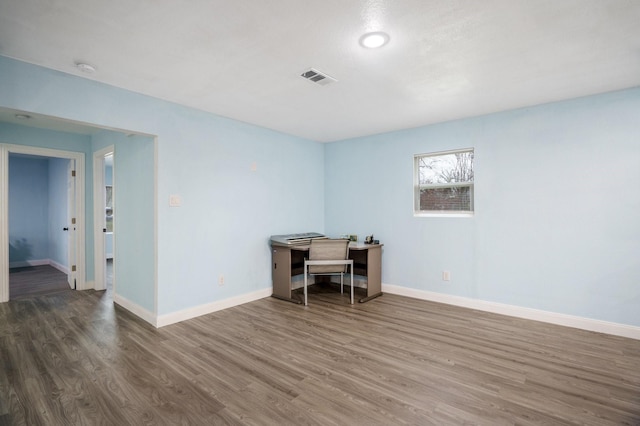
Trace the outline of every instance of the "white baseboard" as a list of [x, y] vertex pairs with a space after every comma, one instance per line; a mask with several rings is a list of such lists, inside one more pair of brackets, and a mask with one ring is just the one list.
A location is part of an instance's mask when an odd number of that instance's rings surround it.
[[[433, 292], [386, 284], [382, 284], [382, 293], [388, 293], [473, 309], [564, 326], [625, 337], [640, 340], [640, 327], [545, 311], [534, 309]], [[271, 296], [273, 291], [271, 287], [258, 291], [198, 306], [173, 313], [157, 316], [136, 304], [118, 295], [114, 295], [114, 302], [158, 328], [190, 319]]]
[[115, 294], [113, 298], [114, 302], [115, 303], [154, 326], [157, 327], [156, 322], [156, 315], [153, 313], [121, 296]]
[[39, 259], [35, 260], [17, 261], [9, 263], [9, 268], [31, 267], [48, 265], [51, 266], [65, 274], [68, 275], [69, 271], [68, 267], [50, 259]]
[[19, 261], [10, 262], [9, 267], [10, 268], [17, 268], [26, 267], [37, 266], [50, 265], [51, 260], [49, 259], [39, 259], [35, 260], [31, 260]]
[[240, 305], [271, 296], [273, 292], [272, 286], [262, 290], [206, 304], [187, 309], [180, 311], [158, 316], [155, 325], [158, 328], [207, 314], [232, 307]]
[[133, 302], [119, 295], [114, 295], [114, 302], [155, 327], [158, 328], [190, 319], [235, 306], [240, 305], [271, 296], [273, 291], [271, 287], [265, 289], [250, 293], [198, 306], [180, 311], [158, 316]]
[[382, 292], [452, 305], [489, 312], [565, 326], [640, 340], [640, 327], [592, 319], [564, 314], [510, 305], [433, 292], [408, 288], [394, 285], [382, 284]]
[[69, 270], [68, 267], [52, 260], [49, 260], [49, 265], [62, 272], [67, 275], [69, 274]]

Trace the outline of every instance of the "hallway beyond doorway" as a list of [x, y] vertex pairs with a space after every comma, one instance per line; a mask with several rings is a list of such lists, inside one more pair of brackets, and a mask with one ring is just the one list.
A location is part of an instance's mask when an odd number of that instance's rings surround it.
[[[67, 275], [55, 268], [49, 265], [40, 265], [27, 267], [11, 268], [9, 272], [10, 290], [10, 300], [13, 300], [53, 294], [65, 291], [72, 291], [67, 282]], [[113, 288], [113, 262], [111, 258], [106, 261], [106, 290], [111, 295]]]
[[69, 286], [66, 274], [49, 265], [42, 265], [38, 266], [32, 266], [15, 268], [11, 268], [9, 272], [10, 291], [10, 299], [13, 300], [21, 298], [45, 295], [57, 293], [63, 291], [72, 291]]

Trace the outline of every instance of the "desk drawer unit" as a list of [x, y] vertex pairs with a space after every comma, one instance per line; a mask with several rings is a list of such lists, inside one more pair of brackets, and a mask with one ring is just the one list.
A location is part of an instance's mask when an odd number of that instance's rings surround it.
[[292, 264], [291, 259], [291, 249], [287, 247], [280, 247], [272, 246], [272, 269], [273, 291], [273, 296], [276, 297], [287, 300], [291, 300], [291, 268]]

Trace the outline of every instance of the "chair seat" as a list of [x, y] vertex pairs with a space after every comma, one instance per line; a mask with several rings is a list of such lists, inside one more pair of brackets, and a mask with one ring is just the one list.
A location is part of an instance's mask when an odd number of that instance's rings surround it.
[[304, 304], [307, 305], [307, 297], [308, 275], [341, 275], [341, 294], [342, 292], [343, 282], [342, 280], [344, 273], [313, 273], [315, 274], [308, 273], [308, 268], [311, 266], [326, 266], [345, 265], [350, 270], [350, 303], [354, 304], [353, 273], [353, 259], [349, 259], [345, 260], [305, 260], [304, 265], [305, 274], [304, 275]]
[[353, 260], [348, 258], [348, 248], [349, 240], [343, 239], [324, 239], [320, 240], [312, 240], [309, 252], [309, 259], [305, 259], [304, 266], [304, 301], [305, 307], [308, 303], [307, 291], [309, 275], [340, 275], [341, 279], [341, 294], [343, 291], [343, 285], [344, 275], [348, 270], [350, 273], [350, 303], [353, 304]]

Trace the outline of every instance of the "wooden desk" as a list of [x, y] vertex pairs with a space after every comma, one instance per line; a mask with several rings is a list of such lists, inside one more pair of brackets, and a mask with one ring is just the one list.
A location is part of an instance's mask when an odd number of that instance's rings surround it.
[[[283, 245], [272, 242], [272, 263], [273, 297], [297, 303], [302, 303], [301, 301], [292, 297], [292, 277], [304, 273], [304, 259], [308, 256], [309, 244], [297, 245]], [[381, 288], [381, 253], [383, 244], [368, 244], [351, 242], [349, 246], [349, 258], [354, 260], [354, 274], [367, 277], [366, 296], [358, 301], [362, 303], [382, 295]]]

